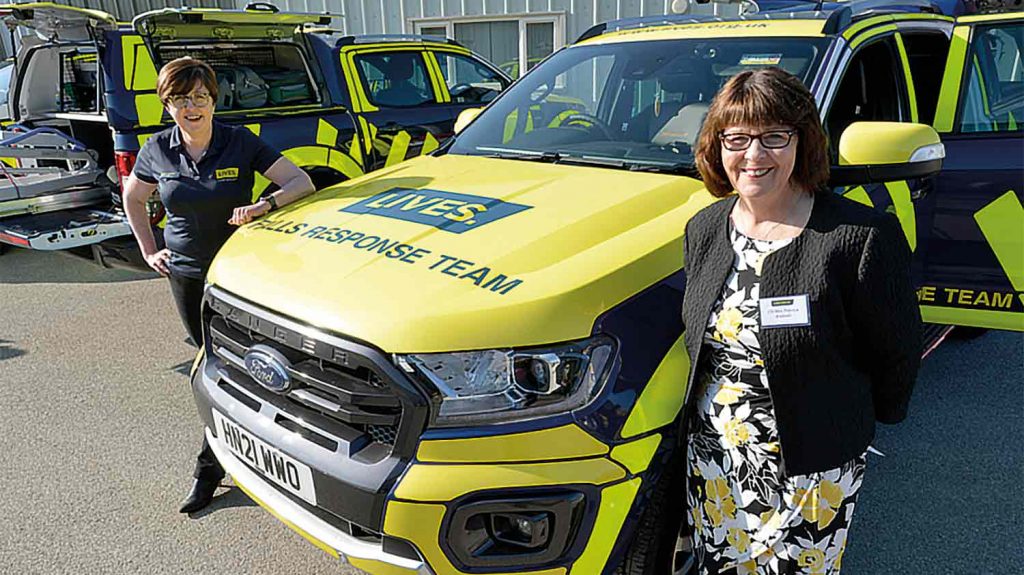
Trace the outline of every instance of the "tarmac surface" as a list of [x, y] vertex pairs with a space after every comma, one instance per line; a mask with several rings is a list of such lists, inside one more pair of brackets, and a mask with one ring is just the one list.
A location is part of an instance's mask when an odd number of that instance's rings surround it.
[[[151, 275], [104, 269], [69, 255], [12, 250], [0, 258], [0, 572], [26, 574], [286, 573], [356, 575], [361, 571], [344, 566], [306, 542], [226, 482], [211, 507], [190, 518], [176, 511], [188, 487], [201, 432], [185, 377], [194, 355], [176, 314], [166, 281]], [[843, 574], [978, 574], [1018, 572], [1024, 561], [1024, 346], [1024, 334], [990, 332], [976, 340], [947, 342], [925, 360], [907, 421], [897, 427], [880, 426], [875, 445], [886, 457], [871, 456], [843, 568]]]

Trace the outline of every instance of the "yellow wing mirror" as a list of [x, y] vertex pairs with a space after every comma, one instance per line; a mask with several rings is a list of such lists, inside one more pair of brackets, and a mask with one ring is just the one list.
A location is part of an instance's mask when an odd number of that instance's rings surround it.
[[483, 110], [483, 108], [469, 108], [462, 111], [458, 116], [454, 125], [454, 131], [457, 135], [478, 116]]
[[932, 127], [923, 124], [890, 122], [854, 122], [842, 134], [839, 144], [839, 166], [832, 166], [830, 183], [834, 186], [854, 185], [919, 178], [936, 174], [941, 170], [945, 149], [938, 135]]

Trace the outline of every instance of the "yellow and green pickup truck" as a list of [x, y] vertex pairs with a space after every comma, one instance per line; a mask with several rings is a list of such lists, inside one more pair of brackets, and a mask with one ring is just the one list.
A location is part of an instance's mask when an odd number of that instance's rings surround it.
[[602, 23], [531, 70], [475, 117], [464, 112], [457, 137], [433, 153], [332, 187], [238, 230], [212, 263], [204, 305], [205, 344], [191, 372], [193, 393], [211, 445], [237, 486], [319, 547], [371, 574], [665, 575], [690, 569], [678, 483], [681, 416], [689, 360], [682, 344], [683, 236], [686, 221], [712, 200], [693, 169], [693, 147], [711, 99], [727, 78], [742, 70], [776, 65], [802, 78], [816, 98], [833, 145], [835, 192], [897, 215], [913, 254], [922, 311], [936, 338], [950, 324], [1024, 331], [1024, 209], [1021, 205], [1024, 150], [1023, 12], [951, 17], [935, 12], [930, 2], [844, 2], [819, 11], [777, 11], [723, 19], [663, 16]]
[[[9, 67], [7, 101], [0, 104], [0, 157], [10, 157], [0, 177], [0, 243], [48, 251], [93, 246], [102, 262], [130, 261], [138, 253], [120, 206], [120, 183], [130, 173], [138, 150], [147, 138], [171, 124], [156, 93], [157, 71], [166, 61], [189, 54], [213, 65], [221, 88], [215, 115], [220, 122], [244, 125], [310, 173], [318, 187], [327, 186], [432, 151], [451, 135], [459, 112], [488, 102], [510, 83], [510, 78], [466, 48], [446, 39], [418, 36], [349, 36], [330, 31], [331, 15], [281, 12], [267, 3], [255, 3], [242, 10], [170, 8], [138, 15], [132, 23], [120, 23], [104, 12], [44, 2], [0, 6], [0, 15], [9, 26], [23, 31], [13, 66]], [[253, 197], [271, 191], [269, 181], [258, 175]], [[162, 219], [161, 207], [154, 203], [154, 224]]]

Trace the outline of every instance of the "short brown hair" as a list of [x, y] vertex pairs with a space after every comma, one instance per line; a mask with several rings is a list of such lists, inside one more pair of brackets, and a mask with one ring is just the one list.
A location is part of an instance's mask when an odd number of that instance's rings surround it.
[[162, 67], [159, 73], [157, 83], [157, 92], [160, 100], [166, 104], [169, 97], [180, 94], [188, 94], [198, 80], [205, 87], [215, 102], [218, 97], [218, 85], [215, 72], [206, 62], [186, 56], [172, 60]]
[[798, 78], [778, 68], [773, 67], [742, 72], [732, 77], [714, 98], [701, 131], [695, 152], [696, 164], [709, 192], [716, 197], [724, 197], [734, 191], [722, 164], [720, 134], [727, 128], [738, 125], [759, 126], [779, 125], [790, 126], [798, 132], [796, 160], [791, 178], [794, 184], [810, 193], [826, 185], [829, 177], [829, 162], [827, 138], [821, 124], [813, 96]]

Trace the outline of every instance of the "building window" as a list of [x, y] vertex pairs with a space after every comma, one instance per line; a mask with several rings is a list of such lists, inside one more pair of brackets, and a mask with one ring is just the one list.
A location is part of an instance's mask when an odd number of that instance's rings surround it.
[[565, 45], [565, 31], [564, 14], [552, 13], [487, 18], [473, 17], [439, 18], [418, 19], [412, 21], [414, 31], [419, 34], [441, 36], [454, 39], [496, 65], [513, 78], [517, 78], [550, 54]]

